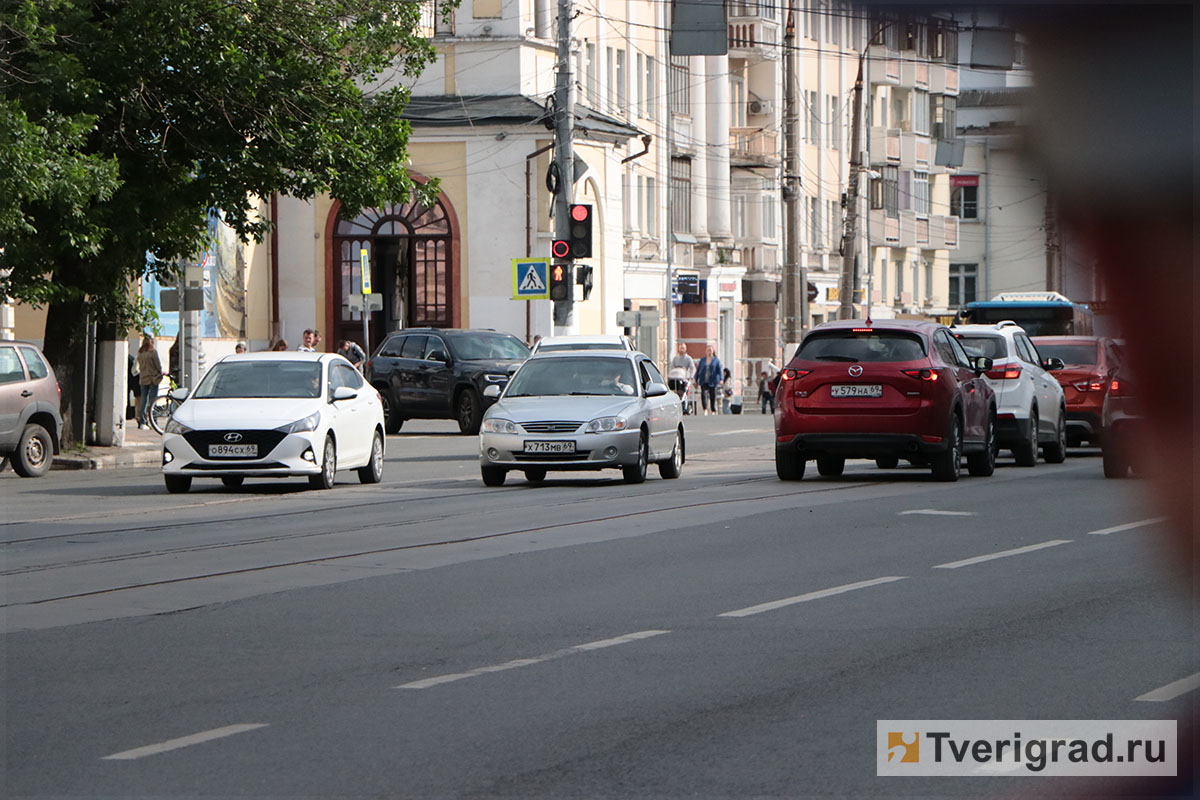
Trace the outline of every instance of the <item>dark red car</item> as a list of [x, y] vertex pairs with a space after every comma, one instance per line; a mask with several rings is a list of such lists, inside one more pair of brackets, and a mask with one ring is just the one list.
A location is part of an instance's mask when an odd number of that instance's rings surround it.
[[1112, 376], [1120, 364], [1120, 347], [1118, 341], [1107, 337], [1085, 336], [1043, 336], [1031, 338], [1042, 357], [1057, 357], [1063, 361], [1065, 368], [1053, 373], [1063, 388], [1067, 413], [1067, 444], [1075, 448], [1085, 441], [1094, 446], [1100, 444], [1103, 432], [1102, 417], [1104, 402]]
[[827, 323], [812, 329], [783, 371], [776, 395], [775, 418], [777, 475], [784, 480], [802, 479], [807, 461], [815, 460], [821, 476], [840, 476], [847, 458], [873, 458], [881, 469], [895, 467], [900, 458], [931, 467], [935, 479], [952, 482], [959, 478], [962, 456], [966, 454], [970, 475], [991, 476], [995, 465], [995, 394], [982, 374], [993, 365], [988, 357], [970, 358], [945, 326], [932, 322], [900, 320], [867, 321], [848, 320]]

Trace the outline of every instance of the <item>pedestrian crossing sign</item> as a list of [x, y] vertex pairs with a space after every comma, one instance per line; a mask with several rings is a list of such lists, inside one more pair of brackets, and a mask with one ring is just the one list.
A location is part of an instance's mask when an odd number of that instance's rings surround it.
[[513, 287], [513, 299], [522, 300], [549, 299], [548, 277], [549, 265], [549, 259], [526, 259], [512, 259]]

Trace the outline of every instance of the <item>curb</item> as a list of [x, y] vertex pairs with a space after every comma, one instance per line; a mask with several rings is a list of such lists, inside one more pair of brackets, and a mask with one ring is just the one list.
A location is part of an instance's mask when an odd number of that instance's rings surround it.
[[161, 453], [159, 448], [150, 446], [136, 446], [127, 448], [113, 448], [119, 452], [108, 454], [61, 454], [54, 457], [52, 470], [90, 470], [111, 469], [127, 467], [148, 467], [159, 466], [161, 462]]

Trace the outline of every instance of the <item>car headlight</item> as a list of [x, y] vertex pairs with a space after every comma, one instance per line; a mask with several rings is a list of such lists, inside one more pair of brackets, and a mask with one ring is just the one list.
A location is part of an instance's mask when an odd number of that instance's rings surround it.
[[300, 420], [278, 428], [276, 430], [285, 434], [301, 432], [312, 431], [316, 429], [320, 423], [320, 411], [318, 411]]
[[614, 417], [603, 417], [594, 419], [588, 422], [585, 428], [585, 432], [595, 433], [625, 430], [629, 421], [621, 417]]
[[501, 374], [487, 373], [482, 376], [485, 381], [489, 383], [498, 383], [507, 381], [509, 378], [509, 374]]
[[483, 421], [482, 426], [482, 432], [495, 433], [518, 434], [520, 430], [514, 422], [506, 419], [498, 418], [488, 418]]
[[192, 431], [193, 429], [183, 424], [173, 418], [167, 421], [164, 431], [165, 433], [182, 435]]

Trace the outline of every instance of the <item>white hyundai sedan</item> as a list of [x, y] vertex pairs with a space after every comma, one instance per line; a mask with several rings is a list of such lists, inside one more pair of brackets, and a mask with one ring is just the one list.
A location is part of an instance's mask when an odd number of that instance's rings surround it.
[[337, 355], [305, 352], [270, 352], [227, 356], [211, 368], [194, 391], [178, 388], [171, 396], [183, 401], [167, 424], [163, 438], [163, 476], [169, 493], [187, 492], [194, 477], [220, 478], [227, 487], [240, 486], [246, 477], [278, 477], [307, 476], [313, 488], [331, 489], [338, 469], [356, 469], [361, 483], [376, 483], [381, 480], [384, 456], [384, 426], [382, 406], [378, 393], [349, 362]]

